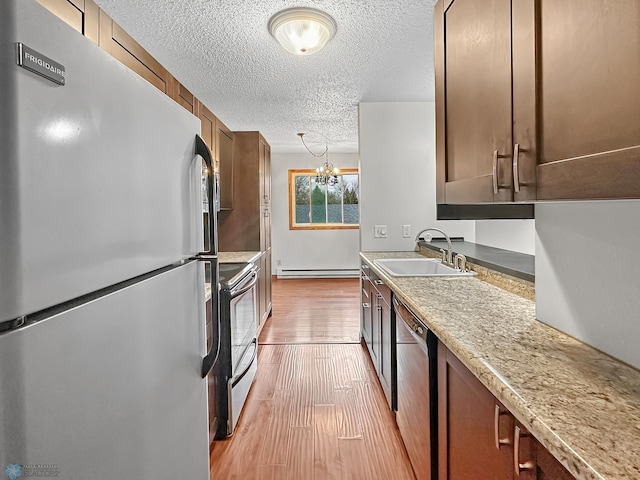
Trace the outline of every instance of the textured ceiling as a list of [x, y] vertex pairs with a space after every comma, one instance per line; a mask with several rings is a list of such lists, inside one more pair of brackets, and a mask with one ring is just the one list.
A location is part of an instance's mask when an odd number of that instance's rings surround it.
[[[304, 151], [296, 132], [307, 132], [305, 138], [310, 146], [322, 146], [328, 142], [330, 152], [357, 152], [357, 103], [362, 102], [421, 101], [433, 100], [433, 7], [436, 0], [325, 0], [303, 3], [286, 0], [95, 0], [99, 5], [171, 72], [183, 84], [202, 101], [232, 130], [260, 130], [271, 145], [274, 152], [293, 152]], [[307, 6], [317, 8], [330, 14], [337, 21], [337, 33], [324, 49], [310, 56], [298, 57], [287, 52], [272, 38], [267, 29], [268, 19], [277, 11], [294, 6]]]

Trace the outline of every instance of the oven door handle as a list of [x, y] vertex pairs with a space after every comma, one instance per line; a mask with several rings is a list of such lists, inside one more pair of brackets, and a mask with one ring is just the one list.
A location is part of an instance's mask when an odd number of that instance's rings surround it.
[[251, 359], [248, 363], [246, 368], [239, 374], [233, 377], [229, 381], [229, 388], [235, 387], [244, 377], [249, 371], [257, 355], [258, 348], [257, 343], [257, 338], [254, 338], [249, 345], [247, 349], [252, 345], [254, 345], [254, 351]]
[[252, 279], [249, 284], [246, 285], [246, 286], [239, 290], [230, 294], [230, 299], [233, 299], [239, 297], [253, 288], [257, 282], [258, 278], [257, 276], [257, 272], [253, 272], [252, 275]]

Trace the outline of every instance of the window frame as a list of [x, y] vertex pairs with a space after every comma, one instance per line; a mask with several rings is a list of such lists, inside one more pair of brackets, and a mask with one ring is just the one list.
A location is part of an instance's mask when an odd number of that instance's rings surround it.
[[[295, 222], [295, 176], [307, 176], [311, 177], [316, 176], [316, 169], [288, 169], [288, 192], [289, 214], [289, 230], [325, 230], [360, 229], [360, 224], [330, 223], [319, 223], [299, 224]], [[346, 168], [340, 170], [338, 176], [358, 174], [358, 189], [359, 191], [360, 175], [358, 168]], [[359, 205], [359, 197], [358, 199], [358, 207]], [[357, 220], [360, 220], [359, 215]]]

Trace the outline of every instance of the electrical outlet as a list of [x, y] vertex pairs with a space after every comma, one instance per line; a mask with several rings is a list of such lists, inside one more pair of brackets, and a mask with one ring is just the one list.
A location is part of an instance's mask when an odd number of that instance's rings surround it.
[[282, 264], [281, 260], [279, 258], [277, 261], [277, 266], [281, 266]]
[[385, 225], [375, 225], [374, 228], [374, 238], [387, 238], [387, 226]]
[[411, 225], [403, 225], [402, 230], [403, 239], [404, 238], [410, 238], [411, 234]]

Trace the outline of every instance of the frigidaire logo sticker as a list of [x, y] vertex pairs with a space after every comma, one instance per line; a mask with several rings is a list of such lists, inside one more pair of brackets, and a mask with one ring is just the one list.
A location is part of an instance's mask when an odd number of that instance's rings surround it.
[[61, 64], [28, 47], [21, 43], [17, 43], [17, 64], [22, 67], [52, 81], [53, 82], [60, 85], [65, 85], [65, 78], [66, 74], [65, 67]]

